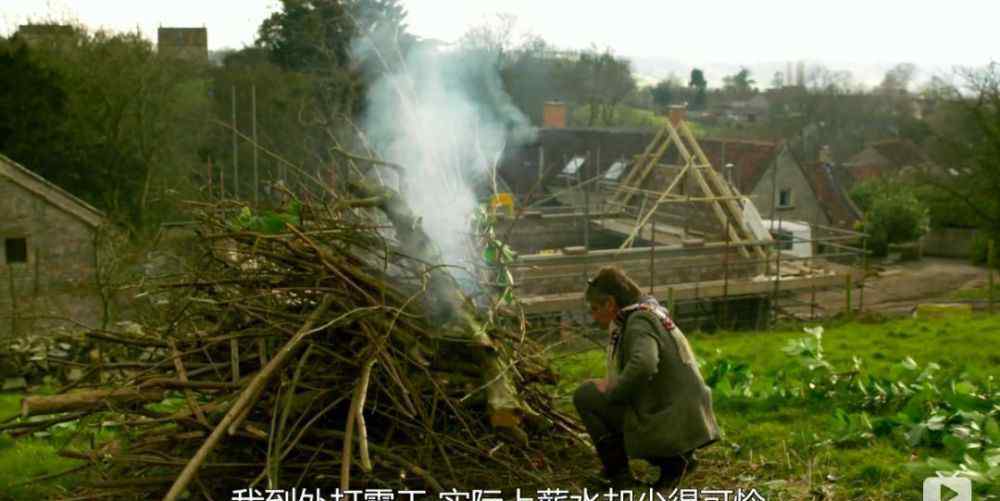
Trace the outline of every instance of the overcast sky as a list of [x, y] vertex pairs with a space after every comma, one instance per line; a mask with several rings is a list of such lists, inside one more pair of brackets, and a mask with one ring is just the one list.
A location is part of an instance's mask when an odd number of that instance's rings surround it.
[[[917, 2], [910, 0], [839, 0], [835, 2], [808, 0], [694, 0], [688, 1], [634, 0], [402, 0], [408, 11], [409, 30], [421, 36], [449, 41], [455, 40], [471, 25], [487, 21], [500, 11], [516, 15], [518, 27], [563, 48], [610, 47], [620, 54], [635, 57], [663, 57], [695, 64], [723, 63], [746, 64], [804, 59], [831, 63], [886, 64], [908, 61], [922, 66], [981, 65], [1000, 58], [1000, 36], [993, 25], [1000, 16], [1000, 2], [993, 0], [951, 0], [947, 2]], [[252, 43], [258, 24], [280, 4], [277, 0], [0, 0], [0, 31], [6, 35], [28, 20], [75, 18], [92, 27], [132, 30], [138, 27], [149, 37], [154, 38], [157, 26], [208, 26], [210, 48], [239, 47]]]

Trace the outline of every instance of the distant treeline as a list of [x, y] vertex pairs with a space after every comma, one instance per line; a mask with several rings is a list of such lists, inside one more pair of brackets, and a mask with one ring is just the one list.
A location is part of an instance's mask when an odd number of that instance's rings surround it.
[[[135, 231], [178, 217], [178, 200], [215, 196], [269, 199], [269, 187], [280, 179], [293, 191], [310, 185], [309, 177], [334, 185], [347, 177], [337, 148], [363, 152], [366, 144], [358, 139], [369, 86], [381, 75], [404, 63], [411, 50], [437, 46], [407, 33], [405, 11], [397, 0], [282, 0], [282, 8], [262, 23], [253, 46], [225, 53], [217, 65], [163, 57], [140, 34], [94, 32], [78, 26], [49, 40], [0, 39], [0, 151], [96, 206]], [[937, 211], [1000, 235], [1000, 148], [1000, 72], [996, 64], [958, 73], [958, 86], [936, 78], [923, 89], [912, 89], [913, 65], [900, 65], [888, 72], [880, 86], [868, 90], [852, 84], [850, 75], [815, 66], [795, 85], [785, 85], [784, 75], [773, 75], [770, 91], [762, 92], [748, 69], [722, 77], [719, 90], [709, 90], [709, 81], [719, 78], [694, 67], [684, 81], [674, 75], [652, 86], [639, 86], [629, 61], [609, 49], [559, 50], [535, 35], [514, 41], [514, 17], [505, 15], [469, 30], [451, 50], [495, 69], [510, 100], [536, 125], [541, 125], [543, 104], [554, 99], [569, 104], [569, 126], [654, 126], [667, 105], [683, 103], [706, 115], [758, 96], [766, 97], [764, 113], [751, 124], [700, 123], [710, 133], [788, 140], [804, 161], [814, 161], [821, 146], [829, 145], [835, 159], [844, 159], [872, 139], [906, 138], [921, 146], [950, 175], [919, 181], [956, 209]], [[256, 185], [252, 144], [254, 108], [258, 141]]]

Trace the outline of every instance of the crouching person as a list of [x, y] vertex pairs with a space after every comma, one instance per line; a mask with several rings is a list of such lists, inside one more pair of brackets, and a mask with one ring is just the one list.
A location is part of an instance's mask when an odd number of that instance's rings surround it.
[[585, 295], [593, 320], [608, 331], [607, 374], [604, 379], [585, 382], [574, 393], [574, 404], [596, 448], [604, 469], [603, 473], [617, 489], [632, 488], [636, 483], [629, 468], [629, 458], [644, 459], [660, 468], [660, 478], [653, 487], [660, 490], [672, 488], [697, 465], [693, 452], [718, 440], [720, 433], [712, 408], [711, 391], [703, 381], [689, 345], [681, 330], [674, 325], [667, 311], [651, 297], [642, 297], [638, 286], [619, 269], [602, 268], [589, 282]]

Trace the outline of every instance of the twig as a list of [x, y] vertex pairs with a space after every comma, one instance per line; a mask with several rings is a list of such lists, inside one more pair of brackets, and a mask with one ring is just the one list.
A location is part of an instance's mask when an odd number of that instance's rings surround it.
[[230, 425], [234, 424], [240, 414], [255, 401], [258, 393], [273, 375], [287, 360], [311, 331], [313, 325], [327, 310], [332, 302], [331, 296], [324, 296], [322, 303], [312, 314], [296, 335], [285, 345], [255, 377], [213, 431], [206, 441], [189, 462], [173, 484], [165, 497], [163, 501], [176, 501], [181, 494], [196, 474], [198, 469], [221, 439]]
[[[168, 342], [173, 355], [174, 365], [178, 375], [179, 380], [182, 385], [188, 385], [188, 380], [187, 373], [185, 369], [174, 340], [171, 338]], [[190, 388], [185, 387], [184, 392], [187, 403], [198, 421], [206, 427], [210, 427], [208, 420], [195, 400], [194, 395]]]
[[[363, 365], [359, 382], [356, 387], [347, 419], [341, 463], [341, 479], [340, 486], [341, 490], [346, 492], [349, 488], [352, 442], [355, 422], [362, 412], [369, 379], [372, 369], [377, 359], [373, 356]], [[368, 452], [367, 433], [364, 431], [358, 435], [361, 440], [362, 462], [362, 468], [366, 471], [371, 471], [371, 461], [367, 456]]]
[[401, 165], [375, 158], [356, 155], [350, 153], [339, 147], [335, 147], [331, 149], [331, 151], [338, 154], [353, 160], [370, 163], [371, 164], [380, 165], [392, 168], [398, 172], [402, 173], [405, 169]]
[[94, 466], [94, 463], [86, 463], [63, 471], [44, 475], [36, 477], [26, 480], [9, 484], [8, 488], [31, 484], [42, 481], [50, 480], [68, 475], [70, 475]]

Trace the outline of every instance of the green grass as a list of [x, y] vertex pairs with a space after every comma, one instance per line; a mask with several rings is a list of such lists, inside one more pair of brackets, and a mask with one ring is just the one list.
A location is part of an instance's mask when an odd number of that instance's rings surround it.
[[[665, 115], [656, 113], [651, 110], [636, 108], [619, 104], [616, 108], [613, 120], [609, 124], [598, 116], [593, 126], [598, 127], [647, 128], [658, 128], [663, 126], [667, 119]], [[590, 118], [590, 105], [581, 105], [573, 109], [570, 118], [570, 126], [584, 127], [588, 126]]]
[[[990, 299], [989, 288], [985, 286], [982, 287], [958, 290], [951, 296], [955, 299], [959, 300], [982, 301], [986, 301]], [[993, 299], [998, 303], [998, 307], [1000, 307], [1000, 283], [993, 286]]]
[[[848, 366], [855, 355], [864, 358], [866, 367], [874, 372], [885, 373], [907, 356], [912, 357], [921, 367], [933, 361], [942, 366], [942, 376], [952, 378], [964, 376], [975, 381], [985, 381], [989, 375], [1000, 377], [1000, 349], [990, 349], [990, 343], [1000, 343], [1000, 317], [984, 317], [971, 318], [907, 319], [875, 324], [850, 323], [825, 329], [823, 340], [826, 358], [835, 366]], [[725, 357], [746, 361], [759, 372], [778, 369], [785, 362], [781, 348], [791, 340], [800, 338], [804, 335], [800, 329], [780, 332], [697, 334], [691, 337], [695, 352], [707, 361]]]
[[[0, 499], [22, 500], [48, 498], [64, 491], [75, 482], [76, 478], [69, 476], [38, 484], [23, 485], [23, 482], [36, 477], [62, 472], [82, 463], [58, 456], [57, 452], [59, 448], [58, 441], [45, 438], [22, 437], [15, 440], [3, 433], [0, 437]], [[0, 421], [19, 413], [22, 395], [13, 393], [0, 393]]]
[[[945, 456], [947, 452], [926, 447], [910, 450], [893, 436], [870, 437], [834, 445], [829, 441], [836, 424], [833, 403], [820, 400], [791, 401], [774, 396], [757, 398], [723, 397], [717, 390], [713, 398], [718, 419], [724, 431], [724, 441], [704, 450], [706, 468], [692, 480], [704, 488], [754, 487], [786, 500], [824, 496], [836, 499], [918, 499], [927, 468], [914, 468], [928, 458]], [[1000, 316], [919, 320], [907, 319], [875, 324], [851, 323], [828, 327], [823, 335], [824, 358], [839, 370], [852, 368], [854, 357], [859, 357], [866, 372], [888, 378], [898, 374], [900, 361], [910, 356], [921, 369], [933, 361], [942, 367], [934, 378], [940, 386], [952, 381], [968, 381], [995, 389], [1000, 372]], [[779, 371], [788, 367], [790, 357], [781, 350], [791, 341], [805, 337], [801, 329], [770, 332], [729, 332], [688, 335], [702, 365], [703, 373], [722, 359], [748, 363], [754, 377], [754, 390], [772, 384]], [[571, 409], [569, 394], [580, 380], [604, 375], [604, 352], [594, 350], [557, 359], [554, 364], [565, 380], [560, 383], [561, 405]], [[980, 493], [987, 489], [979, 484]]]

